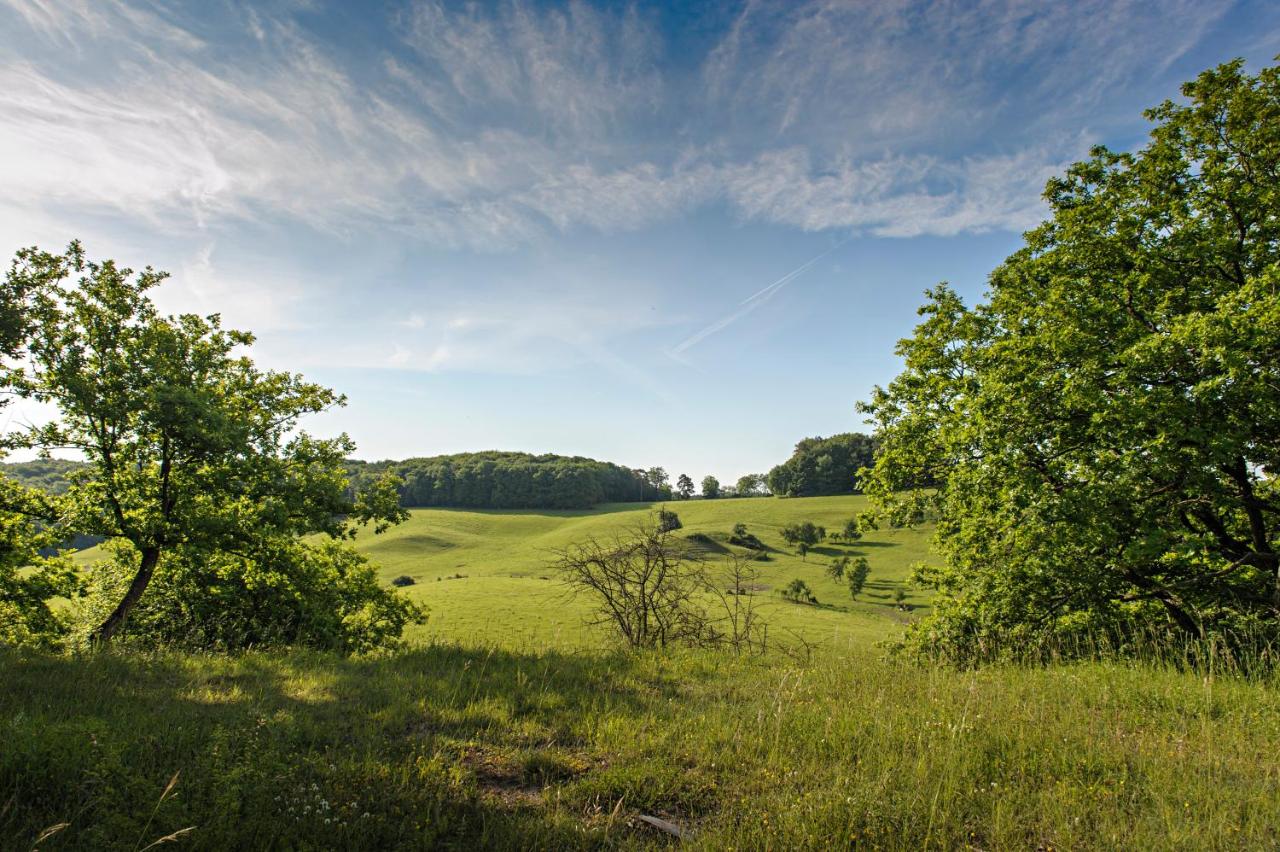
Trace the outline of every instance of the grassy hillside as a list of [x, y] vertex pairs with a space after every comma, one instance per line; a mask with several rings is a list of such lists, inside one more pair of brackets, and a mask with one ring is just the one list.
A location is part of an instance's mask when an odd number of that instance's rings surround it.
[[[404, 574], [417, 581], [405, 593], [431, 607], [431, 621], [412, 638], [449, 641], [496, 643], [512, 648], [554, 647], [569, 648], [600, 642], [582, 630], [584, 602], [567, 599], [548, 567], [557, 549], [590, 536], [607, 537], [645, 518], [659, 504], [614, 504], [586, 511], [473, 511], [442, 509], [413, 510], [410, 521], [380, 536], [362, 536], [356, 543], [376, 562], [385, 581]], [[867, 506], [860, 495], [795, 499], [764, 498], [693, 501], [666, 504], [684, 524], [678, 535], [705, 534], [726, 550], [738, 550], [723, 543], [736, 523], [743, 523], [770, 548], [770, 560], [758, 563], [766, 590], [758, 596], [764, 616], [777, 631], [797, 630], [809, 640], [835, 645], [876, 640], [895, 633], [906, 615], [893, 604], [892, 593], [902, 586], [910, 565], [928, 557], [928, 530], [874, 530], [854, 545], [823, 543], [801, 560], [779, 535], [783, 525], [809, 519], [834, 531]], [[834, 555], [866, 555], [872, 568], [868, 589], [855, 603], [844, 585], [825, 576], [824, 569]], [[783, 601], [776, 591], [794, 578], [804, 579], [815, 592], [821, 606], [802, 606]], [[927, 599], [919, 589], [907, 589], [907, 603], [919, 606]]]
[[[361, 534], [355, 545], [375, 562], [385, 583], [405, 574], [416, 581], [402, 592], [431, 609], [429, 623], [408, 633], [411, 642], [452, 642], [495, 645], [514, 650], [555, 647], [564, 650], [600, 646], [605, 638], [584, 629], [585, 601], [569, 599], [549, 568], [557, 550], [589, 536], [608, 537], [641, 521], [660, 505], [677, 512], [684, 526], [676, 535], [705, 534], [717, 542], [714, 550], [746, 552], [723, 543], [736, 523], [742, 522], [770, 548], [769, 560], [757, 563], [766, 589], [757, 595], [758, 605], [774, 636], [785, 638], [792, 631], [827, 648], [863, 646], [897, 634], [910, 614], [897, 608], [893, 593], [901, 587], [915, 612], [927, 604], [928, 594], [903, 582], [911, 565], [928, 558], [929, 529], [869, 531], [863, 539], [851, 545], [824, 542], [802, 559], [780, 538], [781, 527], [808, 519], [834, 531], [867, 507], [865, 497], [845, 495], [831, 497], [700, 500], [662, 504], [608, 504], [589, 510], [495, 510], [413, 509], [409, 520], [381, 535]], [[838, 554], [865, 555], [872, 567], [867, 589], [855, 603], [844, 584], [826, 577], [824, 567]], [[777, 590], [796, 577], [805, 580], [818, 596], [819, 607], [784, 602]], [[97, 548], [75, 554], [76, 561], [86, 565], [100, 557]]]
[[[41, 849], [138, 849], [176, 831], [185, 848], [496, 848], [501, 849], [662, 848], [675, 842], [639, 819], [651, 815], [680, 825], [692, 849], [955, 849], [1274, 848], [1280, 839], [1280, 684], [1147, 664], [1099, 663], [960, 671], [889, 658], [872, 642], [895, 634], [907, 616], [890, 603], [912, 562], [927, 558], [927, 531], [874, 531], [854, 546], [824, 545], [802, 562], [779, 538], [782, 525], [808, 519], [835, 529], [862, 508], [862, 497], [702, 501], [674, 504], [688, 534], [704, 533], [718, 543], [740, 521], [772, 548], [760, 597], [775, 632], [790, 628], [819, 643], [812, 656], [737, 656], [719, 651], [621, 654], [582, 627], [582, 603], [566, 600], [546, 568], [553, 550], [589, 535], [606, 536], [642, 518], [650, 507], [620, 504], [583, 512], [421, 510], [386, 536], [361, 536], [359, 546], [379, 561], [384, 581], [405, 573], [419, 581], [405, 591], [432, 608], [432, 618], [408, 652], [369, 660], [297, 652], [208, 655], [114, 653], [74, 656], [0, 651], [0, 835], [13, 848], [29, 848], [43, 830], [66, 823]], [[840, 552], [866, 554], [872, 566], [870, 595], [855, 604], [822, 567]], [[775, 589], [796, 576], [808, 581], [824, 606], [786, 604]]]

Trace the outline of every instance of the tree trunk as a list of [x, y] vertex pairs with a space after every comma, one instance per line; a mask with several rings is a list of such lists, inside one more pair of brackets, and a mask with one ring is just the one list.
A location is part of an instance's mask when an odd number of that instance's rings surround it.
[[160, 555], [160, 548], [153, 547], [142, 551], [140, 565], [124, 597], [112, 612], [91, 635], [92, 644], [104, 644], [109, 643], [125, 622], [128, 616], [144, 592], [152, 577]]

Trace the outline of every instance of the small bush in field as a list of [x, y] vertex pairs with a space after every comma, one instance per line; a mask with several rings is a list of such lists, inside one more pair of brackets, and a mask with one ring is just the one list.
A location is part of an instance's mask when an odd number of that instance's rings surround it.
[[793, 602], [799, 603], [816, 604], [818, 600], [806, 583], [800, 579], [793, 579], [781, 593], [784, 598]]

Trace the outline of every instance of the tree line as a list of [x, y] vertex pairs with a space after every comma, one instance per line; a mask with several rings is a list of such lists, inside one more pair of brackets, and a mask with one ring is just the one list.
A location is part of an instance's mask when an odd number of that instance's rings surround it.
[[347, 472], [354, 490], [389, 474], [399, 479], [398, 492], [402, 507], [520, 508], [581, 509], [608, 502], [660, 501], [673, 498], [667, 475], [661, 468], [636, 469], [583, 457], [500, 451], [485, 451], [392, 461], [367, 462], [348, 461]]

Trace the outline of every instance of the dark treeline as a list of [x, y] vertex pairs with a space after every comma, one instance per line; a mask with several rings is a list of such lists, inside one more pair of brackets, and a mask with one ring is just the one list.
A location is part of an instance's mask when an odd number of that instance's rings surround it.
[[857, 473], [860, 468], [869, 467], [874, 463], [875, 443], [874, 438], [858, 433], [844, 433], [825, 438], [818, 437], [802, 439], [796, 446], [791, 458], [772, 469], [768, 475], [768, 486], [774, 494], [784, 496], [811, 496], [855, 493], [859, 491]]
[[[39, 489], [48, 493], [57, 495], [66, 493], [70, 485], [69, 475], [77, 469], [85, 466], [85, 462], [57, 459], [38, 459], [25, 462], [11, 463], [0, 463], [0, 475], [14, 480], [26, 487]], [[98, 536], [77, 534], [61, 544], [61, 548], [79, 550], [94, 546], [104, 540]], [[50, 555], [58, 550], [58, 546], [39, 549], [40, 555]]]
[[671, 491], [664, 481], [644, 471], [587, 458], [498, 451], [489, 451], [393, 461], [350, 462], [349, 475], [356, 491], [388, 470], [402, 477], [401, 505], [415, 507], [520, 508], [545, 508], [564, 509], [587, 508], [600, 503], [660, 500], [671, 499]]
[[[600, 503], [663, 500], [672, 498], [670, 488], [650, 471], [642, 471], [588, 458], [495, 451], [488, 451], [395, 461], [366, 462], [355, 460], [347, 462], [352, 492], [358, 491], [389, 469], [405, 480], [400, 490], [402, 505], [411, 507], [446, 506], [477, 508], [587, 508]], [[56, 459], [0, 464], [0, 473], [28, 486], [58, 495], [67, 491], [69, 474], [85, 463]]]
[[61, 494], [66, 492], [70, 484], [69, 474], [86, 463], [60, 459], [38, 459], [32, 461], [12, 463], [0, 463], [0, 474], [15, 480], [27, 487], [37, 488], [52, 494]]

